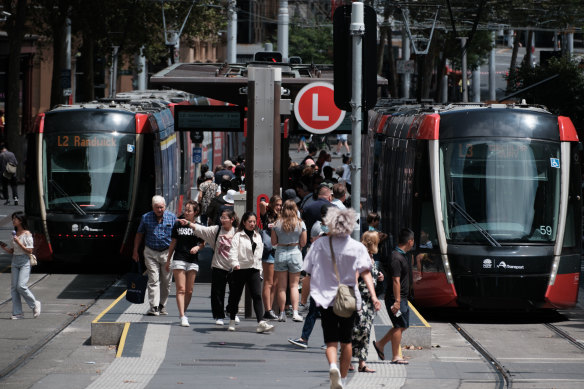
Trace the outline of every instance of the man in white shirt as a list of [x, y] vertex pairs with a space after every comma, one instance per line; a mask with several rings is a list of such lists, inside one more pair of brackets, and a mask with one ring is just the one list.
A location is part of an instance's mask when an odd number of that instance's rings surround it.
[[340, 209], [346, 209], [346, 207], [344, 203], [346, 199], [346, 186], [342, 183], [336, 183], [338, 184], [334, 184], [332, 189], [333, 191], [333, 200], [330, 202]]

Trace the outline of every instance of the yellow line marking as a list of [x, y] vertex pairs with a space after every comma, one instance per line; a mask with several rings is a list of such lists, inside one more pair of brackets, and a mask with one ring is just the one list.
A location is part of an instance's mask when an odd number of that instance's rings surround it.
[[116, 354], [116, 358], [118, 358], [122, 356], [128, 331], [130, 326], [130, 322], [125, 322], [124, 324], [124, 328], [119, 342], [118, 349]]
[[92, 323], [97, 323], [110, 309], [114, 306], [126, 295], [126, 291], [125, 291], [113, 302], [103, 311], [94, 319]]
[[426, 328], [427, 327], [431, 327], [429, 324], [420, 314], [414, 307], [411, 303], [411, 302], [408, 301], [409, 308], [418, 316]]

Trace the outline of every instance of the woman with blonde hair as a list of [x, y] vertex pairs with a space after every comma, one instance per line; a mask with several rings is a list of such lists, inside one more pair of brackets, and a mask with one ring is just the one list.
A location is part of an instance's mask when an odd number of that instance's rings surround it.
[[293, 321], [302, 321], [303, 319], [298, 312], [299, 295], [298, 290], [299, 279], [302, 266], [302, 256], [301, 249], [307, 244], [307, 239], [306, 224], [298, 217], [298, 208], [293, 200], [287, 200], [282, 207], [281, 216], [273, 228], [271, 237], [272, 245], [276, 247], [274, 269], [277, 281], [277, 300], [280, 311], [280, 315], [278, 320], [282, 322], [286, 321], [285, 305], [286, 301], [286, 292], [288, 281], [290, 281], [290, 298], [293, 309]]
[[[355, 320], [356, 312], [347, 318], [339, 316], [333, 312], [333, 305], [340, 283], [354, 289], [358, 310], [361, 305], [360, 295], [356, 283], [356, 273], [360, 274], [371, 296], [371, 300], [376, 311], [382, 306], [375, 293], [371, 270], [372, 265], [370, 256], [363, 244], [352, 239], [350, 235], [355, 226], [357, 213], [351, 209], [341, 210], [335, 207], [330, 207], [323, 221], [329, 230], [329, 236], [318, 239], [313, 243], [304, 260], [303, 270], [311, 274], [311, 296], [320, 310], [324, 340], [326, 344], [326, 357], [329, 364], [329, 374], [331, 382], [331, 388], [344, 388], [352, 355], [352, 331]], [[340, 370], [337, 364], [338, 346], [340, 342], [341, 351], [340, 360]]]
[[[358, 312], [353, 329], [352, 341], [353, 355], [359, 359], [358, 372], [374, 373], [376, 371], [366, 367], [366, 362], [368, 354], [368, 348], [370, 337], [372, 324], [376, 314], [371, 295], [364, 280], [360, 277], [358, 281], [358, 286], [362, 301], [362, 309]], [[383, 274], [379, 271], [372, 256], [378, 252], [378, 245], [380, 240], [378, 232], [372, 231], [368, 231], [363, 234], [361, 241], [366, 248], [370, 258], [371, 264], [371, 275], [375, 286], [377, 281], [382, 282], [384, 278]]]
[[[262, 298], [264, 305], [264, 319], [269, 320], [276, 320], [278, 318], [272, 309], [275, 296], [277, 283], [274, 277], [274, 273], [275, 249], [269, 251], [265, 249], [262, 258], [263, 281], [262, 292]], [[282, 198], [278, 195], [273, 195], [268, 202], [260, 201], [260, 219], [264, 233], [262, 233], [262, 237], [271, 237], [271, 232], [275, 223], [280, 216], [282, 205]]]

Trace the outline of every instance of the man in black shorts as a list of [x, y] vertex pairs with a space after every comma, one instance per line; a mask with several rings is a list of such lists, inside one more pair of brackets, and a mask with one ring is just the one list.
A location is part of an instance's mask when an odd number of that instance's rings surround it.
[[408, 302], [410, 286], [411, 268], [407, 258], [406, 253], [414, 247], [414, 234], [412, 230], [408, 229], [401, 229], [398, 239], [398, 245], [392, 253], [389, 272], [392, 281], [387, 288], [385, 298], [385, 304], [393, 326], [379, 341], [373, 341], [373, 345], [380, 359], [384, 361], [384, 348], [387, 343], [391, 341], [392, 345], [392, 364], [409, 364], [406, 360], [401, 357], [400, 350], [400, 345], [403, 333], [409, 326], [409, 309]]

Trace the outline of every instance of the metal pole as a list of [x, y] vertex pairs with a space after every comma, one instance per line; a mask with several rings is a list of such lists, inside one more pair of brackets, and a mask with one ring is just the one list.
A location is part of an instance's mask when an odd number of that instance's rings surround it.
[[[443, 103], [447, 103], [448, 101], [448, 75], [444, 75], [442, 78], [442, 86], [441, 91], [442, 89], [441, 102]], [[446, 66], [448, 66], [448, 61], [446, 61]]]
[[[352, 42], [352, 97], [351, 101], [352, 113], [351, 117], [352, 123], [352, 133], [353, 159], [351, 175], [351, 206], [360, 216], [361, 192], [361, 139], [362, 117], [362, 44], [365, 31], [364, 18], [364, 6], [362, 2], [353, 2], [352, 6], [350, 32], [353, 37]], [[360, 240], [360, 224], [357, 224], [351, 236], [356, 240]]]
[[468, 90], [467, 67], [467, 62], [466, 45], [467, 37], [461, 37], [460, 40], [461, 40], [462, 56], [462, 67], [461, 71], [462, 75], [461, 85], [462, 89], [462, 96], [463, 102], [468, 102]]
[[278, 50], [282, 55], [282, 62], [288, 62], [289, 53], [288, 52], [289, 47], [288, 46], [289, 39], [288, 38], [289, 21], [288, 4], [288, 0], [280, 0], [280, 3], [278, 17]]
[[[71, 73], [72, 56], [71, 55], [71, 19], [66, 17], [65, 26], [65, 40], [66, 38], [65, 45], [66, 52], [65, 59], [65, 70], [68, 71], [69, 77], [70, 77], [69, 82], [71, 82], [71, 77], [75, 77]], [[64, 96], [65, 104], [69, 103], [70, 96]]]
[[[405, 29], [402, 32], [402, 58], [405, 62], [410, 60], [410, 40], [407, 33]], [[410, 97], [411, 73], [404, 73], [402, 76], [402, 97], [407, 99]]]
[[566, 35], [567, 40], [566, 45], [567, 53], [568, 57], [572, 57], [572, 56], [574, 52], [574, 33], [572, 32], [568, 32]]
[[237, 19], [236, 4], [236, 0], [230, 0], [228, 6], [228, 11], [229, 19], [228, 17], [227, 40], [227, 55], [226, 62], [231, 64], [236, 63], [237, 32]]
[[480, 66], [478, 66], [477, 69], [473, 70], [472, 73], [472, 78], [473, 98], [472, 102], [479, 102], [481, 101], [480, 90], [481, 84], [480, 86], [481, 81]]
[[137, 77], [137, 90], [147, 90], [147, 69], [146, 58], [143, 53], [144, 53], [144, 45], [140, 49], [140, 53], [137, 58], [137, 62], [139, 70]]
[[112, 46], [112, 64], [110, 72], [110, 97], [114, 98], [117, 92], [117, 70], [118, 54], [119, 46]]
[[493, 46], [490, 52], [489, 61], [489, 101], [496, 101], [496, 53], [495, 40], [496, 38], [494, 30], [492, 33], [492, 44]]

